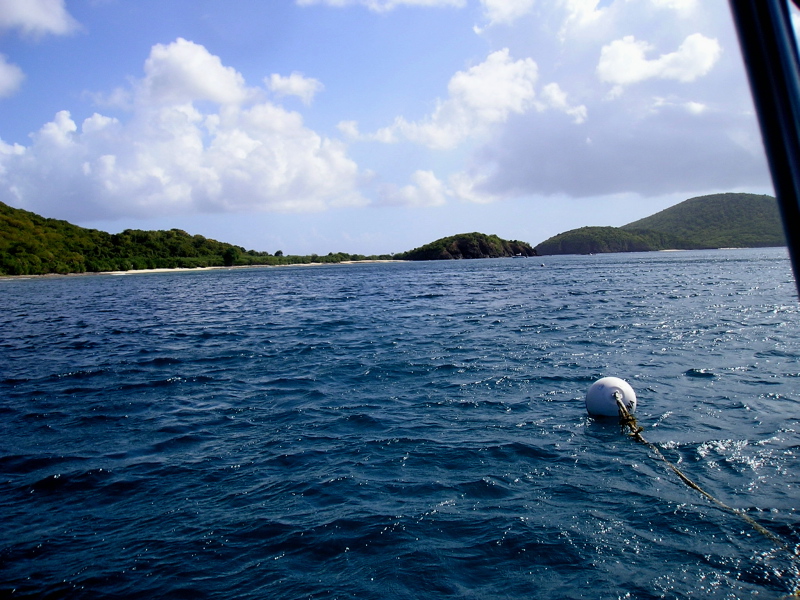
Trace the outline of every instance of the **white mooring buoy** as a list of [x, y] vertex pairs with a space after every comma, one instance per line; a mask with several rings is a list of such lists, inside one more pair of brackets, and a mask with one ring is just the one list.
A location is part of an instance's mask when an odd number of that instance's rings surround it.
[[598, 416], [615, 417], [619, 415], [619, 409], [617, 403], [617, 399], [621, 400], [629, 413], [635, 413], [637, 401], [633, 388], [625, 381], [616, 377], [604, 377], [592, 384], [587, 392], [585, 401], [587, 412], [592, 416]]

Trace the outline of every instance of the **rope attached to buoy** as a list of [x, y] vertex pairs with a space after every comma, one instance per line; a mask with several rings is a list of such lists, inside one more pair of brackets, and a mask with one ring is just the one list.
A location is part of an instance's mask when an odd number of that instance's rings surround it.
[[690, 478], [675, 464], [669, 461], [658, 446], [648, 441], [643, 435], [643, 427], [639, 426], [634, 415], [637, 402], [635, 392], [625, 380], [614, 377], [603, 377], [592, 384], [587, 392], [585, 402], [587, 411], [591, 417], [618, 417], [622, 427], [634, 440], [646, 446], [674, 472], [683, 483], [700, 494], [717, 507], [744, 520], [747, 524], [776, 545], [773, 552], [786, 553], [790, 561], [791, 582], [789, 586], [792, 593], [784, 598], [800, 598], [800, 545], [793, 547], [775, 534], [765, 528], [743, 510], [729, 506], [705, 490]]
[[648, 447], [688, 486], [693, 489], [724, 510], [741, 517], [757, 531], [771, 540], [780, 544], [787, 549], [789, 548], [781, 539], [758, 523], [743, 511], [726, 504], [702, 488], [665, 457], [657, 446], [645, 439], [642, 435], [643, 427], [639, 426], [634, 415], [629, 413], [621, 399], [617, 399], [621, 425], [629, 430], [630, 437]]
[[[742, 510], [729, 506], [705, 490], [692, 480], [673, 463], [667, 459], [657, 446], [643, 437], [642, 432], [644, 428], [639, 426], [634, 415], [630, 413], [622, 400], [622, 395], [618, 392], [614, 392], [614, 398], [618, 407], [620, 423], [624, 429], [629, 430], [629, 436], [633, 439], [649, 448], [689, 487], [698, 492], [718, 507], [741, 518], [757, 531], [777, 544], [780, 550], [786, 551], [793, 561], [799, 561], [800, 557], [790, 547], [787, 543], [761, 525]], [[800, 587], [793, 590], [791, 597], [800, 597]]]

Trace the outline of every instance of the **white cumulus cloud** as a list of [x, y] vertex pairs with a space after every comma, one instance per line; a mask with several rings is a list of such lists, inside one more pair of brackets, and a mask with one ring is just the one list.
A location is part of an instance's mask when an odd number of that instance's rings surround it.
[[587, 118], [587, 108], [583, 105], [572, 105], [568, 102], [567, 95], [557, 83], [551, 83], [546, 85], [542, 88], [539, 101], [537, 101], [537, 108], [541, 111], [551, 108], [558, 110], [572, 117], [574, 122], [578, 124], [585, 122]]
[[582, 30], [597, 23], [602, 16], [606, 13], [607, 9], [598, 7], [600, 0], [563, 0], [561, 4], [566, 11], [566, 15], [559, 33], [559, 38], [564, 41], [571, 30]]
[[392, 186], [384, 186], [380, 192], [384, 204], [419, 207], [428, 206], [439, 206], [445, 204], [447, 197], [450, 193], [444, 184], [436, 177], [432, 171], [418, 170], [412, 176], [412, 184], [399, 188]]
[[298, 72], [293, 72], [290, 76], [286, 77], [277, 74], [273, 74], [265, 81], [271, 91], [280, 96], [284, 96], [291, 95], [299, 97], [305, 105], [310, 105], [315, 95], [324, 88], [321, 82], [312, 78], [307, 78]]
[[[40, 37], [46, 34], [64, 35], [75, 31], [79, 26], [66, 10], [64, 0], [0, 0], [0, 31], [14, 29], [19, 29], [26, 36]], [[0, 98], [10, 96], [18, 90], [24, 78], [24, 73], [18, 66], [8, 61], [6, 55], [0, 54]]]
[[399, 116], [392, 125], [374, 134], [371, 139], [388, 142], [403, 138], [434, 148], [446, 149], [454, 147], [469, 137], [480, 134], [490, 125], [504, 122], [513, 113], [523, 113], [533, 105], [538, 69], [536, 63], [530, 58], [515, 61], [510, 56], [507, 48], [490, 54], [485, 61], [453, 76], [448, 85], [449, 98], [439, 102], [435, 111], [421, 122], [410, 122]]
[[393, 124], [370, 134], [359, 134], [357, 123], [351, 121], [340, 123], [339, 128], [347, 137], [390, 143], [404, 139], [436, 149], [451, 149], [470, 138], [482, 136], [493, 127], [506, 123], [511, 115], [523, 115], [532, 107], [540, 111], [550, 109], [558, 110], [572, 116], [575, 123], [581, 123], [587, 119], [587, 108], [582, 105], [572, 105], [568, 102], [566, 93], [555, 83], [545, 85], [537, 98], [536, 86], [538, 75], [538, 65], [530, 58], [513, 60], [507, 48], [490, 54], [485, 61], [466, 70], [457, 72], [449, 81], [447, 99], [438, 101], [434, 112], [420, 121], [412, 122], [398, 116]]
[[530, 12], [536, 1], [537, 0], [481, 0], [486, 16], [491, 23], [495, 23], [510, 24], [517, 19]]
[[[453, 153], [435, 152], [433, 173], [444, 183], [446, 199], [489, 204], [506, 198], [542, 195], [556, 197], [594, 197], [606, 194], [660, 194], [679, 191], [734, 189], [749, 185], [770, 185], [738, 52], [722, 52], [737, 45], [726, 3], [705, 3], [697, 0], [472, 0], [462, 6], [480, 10], [488, 29], [473, 28], [494, 49], [485, 60], [456, 74], [432, 108], [416, 114], [384, 118], [385, 127], [362, 132], [357, 121], [340, 121], [339, 129], [345, 139], [390, 143], [408, 141]], [[382, 200], [413, 204], [420, 187], [414, 180], [405, 187], [387, 187]], [[328, 0], [327, 5], [400, 8], [400, 1]], [[415, 154], [414, 168], [431, 169], [423, 162], [428, 154]], [[376, 152], [381, 155], [380, 171], [393, 151], [389, 146]], [[412, 150], [398, 148], [398, 156], [411, 155]], [[375, 116], [361, 117], [363, 125]]]
[[17, 28], [27, 35], [39, 36], [46, 34], [64, 35], [73, 32], [78, 28], [78, 24], [67, 12], [64, 0], [0, 0], [0, 29], [10, 29]]
[[243, 77], [235, 69], [223, 65], [220, 58], [212, 54], [203, 46], [179, 37], [175, 42], [166, 45], [158, 44], [152, 47], [150, 55], [144, 65], [145, 77], [143, 84], [146, 102], [167, 103], [177, 103], [206, 100], [222, 104], [234, 104], [244, 102], [252, 93], [246, 89]]
[[24, 78], [22, 70], [16, 65], [9, 63], [5, 55], [0, 54], [0, 98], [10, 96], [18, 90]]
[[453, 196], [461, 200], [477, 204], [489, 204], [503, 199], [503, 195], [486, 191], [485, 186], [490, 180], [492, 174], [488, 172], [480, 170], [476, 172], [462, 172], [454, 174], [450, 178], [450, 184]]
[[684, 107], [690, 114], [697, 115], [703, 114], [708, 108], [705, 104], [692, 101], [684, 103]]
[[636, 39], [632, 36], [626, 36], [607, 45], [602, 48], [596, 72], [601, 81], [620, 87], [653, 78], [670, 79], [682, 82], [691, 82], [707, 74], [719, 60], [722, 50], [718, 41], [696, 33], [688, 36], [675, 52], [664, 54], [654, 59], [648, 59], [646, 54], [654, 49], [649, 43]]
[[0, 143], [0, 200], [50, 215], [84, 219], [129, 216], [144, 217], [177, 213], [235, 211], [305, 211], [365, 203], [356, 190], [360, 173], [341, 142], [323, 137], [305, 126], [301, 114], [259, 99], [252, 89], [246, 87], [243, 77], [201, 46], [181, 39], [172, 44], [154, 46], [144, 68], [145, 76], [133, 85], [132, 115], [126, 121], [97, 114], [77, 124], [65, 110], [31, 136], [33, 141], [27, 148]]

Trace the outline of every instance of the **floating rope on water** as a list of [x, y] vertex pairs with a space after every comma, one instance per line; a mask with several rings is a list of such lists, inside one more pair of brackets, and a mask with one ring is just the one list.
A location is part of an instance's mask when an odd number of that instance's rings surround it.
[[[687, 486], [698, 492], [718, 507], [741, 518], [757, 531], [777, 544], [780, 550], [785, 550], [796, 563], [800, 558], [796, 552], [785, 542], [776, 535], [765, 528], [742, 510], [729, 506], [705, 490], [692, 480], [673, 463], [667, 459], [657, 446], [642, 436], [643, 427], [639, 426], [634, 415], [630, 413], [622, 400], [622, 394], [615, 392], [614, 397], [617, 404], [620, 423], [624, 429], [628, 430], [628, 435], [635, 440], [651, 449]], [[791, 597], [800, 597], [800, 587], [793, 590]]]
[[616, 377], [603, 377], [592, 384], [587, 392], [585, 402], [587, 411], [591, 417], [618, 417], [622, 428], [636, 441], [646, 446], [672, 470], [684, 484], [699, 493], [717, 507], [742, 519], [758, 532], [777, 545], [776, 551], [786, 552], [791, 561], [791, 571], [793, 576], [792, 593], [787, 597], [800, 598], [800, 546], [793, 548], [775, 534], [765, 528], [743, 510], [729, 506], [702, 488], [685, 474], [678, 466], [667, 459], [658, 446], [648, 441], [642, 434], [643, 428], [639, 426], [633, 414], [636, 410], [637, 402], [635, 392], [627, 382]]
[[643, 427], [639, 426], [635, 417], [629, 412], [620, 398], [617, 402], [619, 412], [620, 424], [629, 430], [629, 436], [635, 440], [647, 446], [688, 486], [698, 492], [720, 508], [740, 517], [760, 533], [788, 550], [789, 546], [774, 534], [762, 526], [742, 510], [729, 506], [705, 490], [692, 480], [673, 463], [668, 460], [656, 445], [645, 439], [642, 435]]

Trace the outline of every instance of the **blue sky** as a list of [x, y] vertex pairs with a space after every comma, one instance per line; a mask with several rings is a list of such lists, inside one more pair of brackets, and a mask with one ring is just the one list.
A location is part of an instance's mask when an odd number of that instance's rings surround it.
[[153, 0], [0, 0], [0, 202], [102, 230], [179, 228], [253, 249], [301, 254], [343, 252], [370, 254], [400, 252], [448, 235], [476, 230], [536, 244], [562, 231], [586, 225], [622, 225], [697, 195], [730, 191], [773, 193], [726, 0]]

